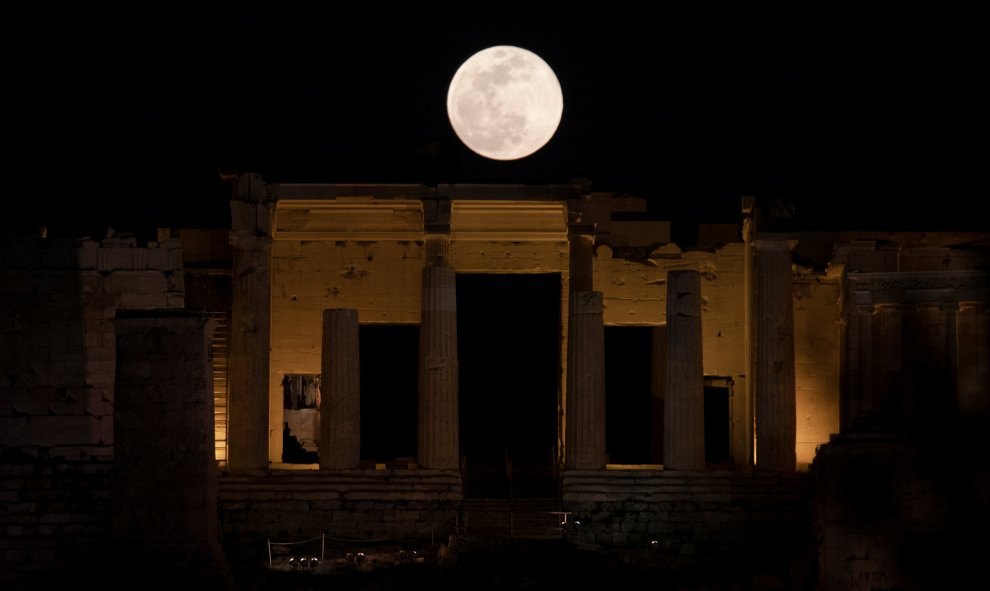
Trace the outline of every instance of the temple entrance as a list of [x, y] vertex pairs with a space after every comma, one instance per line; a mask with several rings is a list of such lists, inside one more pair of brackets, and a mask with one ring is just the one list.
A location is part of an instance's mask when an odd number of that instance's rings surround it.
[[559, 274], [457, 274], [460, 436], [466, 497], [513, 498], [553, 497], [557, 495], [555, 462], [557, 435], [557, 403], [560, 360], [560, 302], [561, 284]]
[[704, 427], [705, 457], [706, 463], [713, 467], [721, 469], [732, 469], [732, 463], [730, 447], [731, 432], [730, 399], [732, 395], [733, 380], [728, 377], [706, 376], [704, 382]]
[[653, 414], [654, 410], [651, 392], [652, 351], [654, 327], [648, 326], [606, 326], [604, 331], [605, 337], [606, 452], [608, 464], [649, 464], [654, 458], [651, 442], [658, 440], [663, 433], [651, 433], [654, 426]]

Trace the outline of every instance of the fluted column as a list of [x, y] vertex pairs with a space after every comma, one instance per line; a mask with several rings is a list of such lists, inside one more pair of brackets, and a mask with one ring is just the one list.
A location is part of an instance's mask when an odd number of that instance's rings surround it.
[[768, 471], [793, 471], [796, 467], [795, 443], [796, 439], [796, 387], [794, 365], [794, 328], [791, 269], [792, 265], [791, 241], [779, 239], [761, 239], [753, 242], [757, 250], [756, 273], [757, 316], [756, 321], [756, 427], [757, 469]]
[[572, 469], [603, 469], [605, 465], [605, 406], [603, 293], [595, 291], [575, 291], [570, 294], [568, 328], [567, 365], [566, 436], [566, 467]]
[[667, 278], [667, 362], [664, 416], [664, 468], [672, 470], [700, 470], [705, 468], [704, 441], [704, 385], [702, 355], [700, 288], [700, 273], [694, 270], [669, 271]]
[[844, 376], [845, 387], [840, 402], [840, 428], [845, 432], [860, 428], [872, 404], [875, 379], [874, 362], [874, 346], [875, 320], [878, 315], [878, 308], [874, 304], [868, 293], [852, 293], [848, 295], [844, 338], [845, 346], [844, 359], [845, 363]]
[[456, 289], [456, 271], [447, 265], [446, 251], [449, 239], [445, 236], [428, 236], [425, 243], [427, 265], [422, 270], [422, 295], [419, 352], [419, 384], [418, 463], [425, 468], [444, 469], [455, 469], [459, 468], [458, 380]]
[[322, 347], [319, 461], [321, 469], [352, 469], [360, 466], [360, 370], [358, 314], [356, 309], [329, 309], [323, 311], [323, 340]]
[[[266, 194], [264, 184], [257, 175], [246, 175], [237, 182], [237, 194], [231, 202], [232, 228], [229, 239], [233, 249], [231, 327], [229, 337], [228, 380], [228, 442], [227, 469], [232, 472], [267, 470], [269, 455], [269, 406], [271, 274], [272, 211], [275, 203]], [[280, 425], [276, 432], [281, 437]]]

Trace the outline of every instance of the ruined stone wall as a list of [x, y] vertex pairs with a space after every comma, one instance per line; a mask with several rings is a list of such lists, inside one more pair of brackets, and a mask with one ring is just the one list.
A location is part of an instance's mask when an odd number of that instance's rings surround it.
[[118, 309], [173, 308], [183, 306], [181, 258], [177, 242], [167, 241], [139, 248], [133, 238], [110, 237], [102, 241], [4, 236], [0, 247], [0, 479], [0, 581], [46, 576], [111, 559], [100, 548], [110, 533], [110, 472], [113, 455], [115, 338], [111, 320]]
[[438, 543], [455, 531], [457, 515], [463, 497], [460, 476], [457, 471], [411, 470], [352, 470], [283, 472], [273, 476], [249, 477], [222, 476], [219, 482], [219, 512], [224, 548], [228, 559], [236, 570], [249, 572], [267, 565], [266, 542], [296, 542], [326, 534], [335, 544], [343, 541], [392, 542], [410, 539], [435, 539]]
[[627, 259], [620, 256], [616, 257], [612, 248], [602, 245], [595, 249], [593, 286], [595, 290], [604, 292], [603, 317], [605, 324], [609, 326], [628, 325], [658, 325], [666, 322], [666, 275], [669, 267], [684, 264], [680, 259]]
[[967, 588], [984, 577], [983, 568], [989, 548], [984, 536], [990, 525], [990, 465], [985, 452], [990, 447], [986, 418], [982, 423], [931, 426], [931, 431], [908, 439], [898, 436], [864, 435], [840, 435], [822, 447], [812, 467], [815, 483], [814, 519], [818, 549], [820, 578], [818, 588], [822, 591], [869, 591], [877, 589], [898, 589], [906, 591]]
[[800, 589], [813, 574], [815, 554], [809, 515], [811, 483], [806, 474], [755, 477], [732, 472], [616, 471], [570, 471], [563, 474], [563, 510], [571, 513], [568, 536], [579, 544], [591, 547], [629, 549], [638, 554], [652, 566], [678, 571], [734, 572], [790, 579], [780, 581], [780, 588]]

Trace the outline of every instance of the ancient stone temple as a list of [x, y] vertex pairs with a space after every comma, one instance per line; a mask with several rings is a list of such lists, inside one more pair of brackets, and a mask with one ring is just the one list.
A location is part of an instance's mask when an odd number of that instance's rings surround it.
[[[990, 392], [990, 234], [784, 231], [766, 218], [756, 199], [742, 198], [739, 224], [700, 225], [694, 244], [675, 244], [667, 221], [648, 219], [642, 198], [592, 191], [585, 185], [355, 185], [271, 183], [253, 173], [231, 178], [231, 228], [165, 229], [155, 244], [5, 237], [2, 264], [0, 407], [5, 577], [36, 575], [102, 539], [139, 539], [143, 548], [195, 547], [200, 571], [216, 577], [230, 567], [261, 568], [266, 540], [301, 540], [323, 535], [342, 540], [448, 539], [487, 535], [553, 537], [675, 571], [745, 574], [766, 588], [921, 589], [959, 577], [980, 554], [956, 541], [961, 532], [987, 525], [990, 472], [985, 455]], [[179, 530], [111, 496], [111, 475], [124, 474], [155, 503], [184, 498]], [[167, 437], [177, 438], [153, 454], [142, 451], [142, 432]], [[154, 408], [189, 418], [170, 431], [156, 422]], [[170, 471], [147, 463], [166, 452], [183, 458]], [[945, 570], [910, 559], [919, 554], [936, 556]], [[213, 535], [222, 537], [223, 556], [215, 557]], [[193, 527], [213, 518], [218, 530]]]

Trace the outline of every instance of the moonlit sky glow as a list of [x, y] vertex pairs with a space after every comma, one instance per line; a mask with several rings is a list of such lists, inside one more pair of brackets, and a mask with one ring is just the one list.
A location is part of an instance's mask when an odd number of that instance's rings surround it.
[[528, 156], [545, 145], [552, 137], [561, 120], [563, 104], [560, 84], [549, 65], [533, 52], [513, 46], [496, 46], [479, 51], [462, 64], [451, 81], [447, 101], [448, 116], [457, 135], [470, 149], [485, 157], [497, 160], [513, 160]]
[[[329, 183], [495, 183], [553, 184], [588, 178], [593, 190], [634, 194], [646, 198], [650, 215], [679, 226], [692, 220], [737, 223], [742, 194], [794, 206], [797, 219], [810, 229], [985, 229], [986, 222], [969, 204], [982, 201], [983, 171], [978, 126], [986, 110], [980, 99], [982, 22], [967, 6], [863, 3], [604, 3], [591, 10], [528, 2], [517, 7], [466, 4], [453, 12], [441, 4], [320, 3], [231, 9], [218, 4], [161, 7], [72, 4], [53, 11], [38, 3], [19, 6], [5, 35], [10, 106], [5, 127], [8, 206], [0, 223], [102, 235], [99, 225], [154, 231], [156, 227], [229, 227], [229, 189], [220, 181], [218, 169], [259, 172], [272, 182]], [[504, 161], [481, 157], [461, 141], [447, 114], [447, 95], [453, 74], [475, 52], [498, 44], [527, 48], [551, 65], [568, 105], [550, 141], [527, 157]]]

